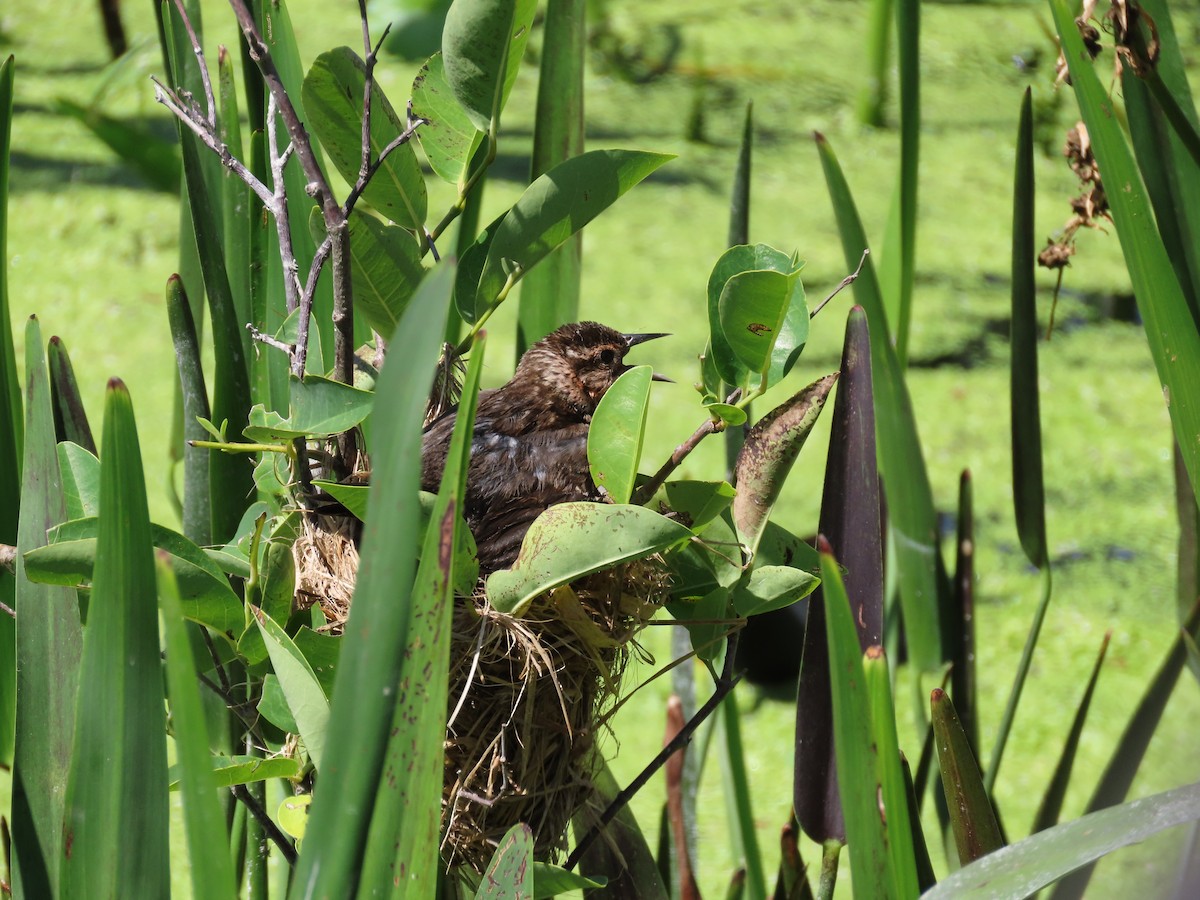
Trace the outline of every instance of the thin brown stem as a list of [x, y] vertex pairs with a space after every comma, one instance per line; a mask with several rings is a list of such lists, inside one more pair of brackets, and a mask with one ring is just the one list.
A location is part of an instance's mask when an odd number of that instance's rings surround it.
[[859, 263], [855, 271], [844, 278], [834, 290], [810, 312], [810, 318], [815, 317], [824, 307], [829, 302], [846, 287], [856, 281], [860, 274], [862, 268], [870, 253], [869, 248], [864, 250]]
[[[711, 417], [700, 425], [686, 441], [677, 447], [668, 459], [653, 476], [635, 492], [630, 502], [635, 505], [642, 505], [649, 501], [668, 478], [705, 437], [725, 430], [725, 422]], [[735, 404], [741, 395], [740, 389], [735, 389], [726, 399], [727, 404]]]
[[206, 106], [205, 123], [211, 132], [216, 133], [216, 102], [202, 47], [193, 26], [181, 0], [175, 0], [174, 4], [188, 35], [195, 56], [198, 63], [199, 71], [205, 95]]

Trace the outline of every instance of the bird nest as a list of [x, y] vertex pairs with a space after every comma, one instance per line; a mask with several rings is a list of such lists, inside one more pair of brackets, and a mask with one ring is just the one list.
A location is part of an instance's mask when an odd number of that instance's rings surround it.
[[[635, 638], [666, 598], [669, 577], [657, 558], [618, 566], [539, 595], [521, 617], [492, 609], [480, 585], [472, 597], [456, 597], [451, 639], [442, 803], [442, 858], [447, 866], [465, 866], [482, 873], [504, 833], [514, 824], [525, 823], [533, 830], [536, 858], [553, 861], [565, 850], [567, 825], [592, 792], [596, 739], [618, 697], [620, 678], [631, 653], [642, 651]], [[319, 604], [334, 633], [339, 632], [348, 614], [358, 558], [351, 525], [328, 516], [308, 516], [295, 548], [298, 606]]]

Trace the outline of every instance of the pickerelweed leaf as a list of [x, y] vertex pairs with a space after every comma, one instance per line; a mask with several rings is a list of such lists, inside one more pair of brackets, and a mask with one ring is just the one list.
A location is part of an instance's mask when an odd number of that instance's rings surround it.
[[587, 453], [590, 471], [595, 484], [605, 490], [613, 502], [619, 504], [628, 503], [633, 490], [641, 454], [649, 405], [649, 396], [653, 372], [650, 366], [637, 366], [623, 373], [603, 395], [592, 417], [587, 436]]
[[[337, 47], [318, 56], [304, 78], [302, 95], [309, 122], [332, 161], [347, 183], [354, 184], [359, 176], [362, 159], [362, 118], [364, 103], [365, 63], [350, 47]], [[365, 187], [362, 197], [373, 207], [396, 224], [416, 230], [424, 228], [428, 202], [424, 179], [411, 142], [395, 147]], [[397, 115], [376, 81], [372, 87], [370, 144], [372, 162], [407, 126]]]
[[679, 480], [666, 483], [665, 488], [668, 506], [674, 511], [685, 514], [688, 518], [689, 527], [698, 534], [714, 519], [730, 506], [736, 493], [734, 488], [727, 482], [723, 481], [712, 482], [704, 481]]
[[577, 502], [552, 506], [535, 520], [526, 534], [516, 561], [511, 569], [494, 572], [487, 578], [486, 592], [495, 609], [519, 616], [538, 594], [582, 576], [616, 564], [642, 558], [688, 540], [692, 536], [689, 529], [644, 507]]
[[673, 155], [631, 150], [595, 150], [568, 159], [535, 180], [525, 191], [497, 227], [476, 289], [476, 308], [481, 311], [493, 303], [511, 274], [525, 272], [611, 205], [627, 191], [671, 159]]
[[[293, 779], [300, 777], [302, 768], [299, 760], [289, 756], [279, 756], [266, 758], [240, 755], [229, 757], [217, 755], [212, 757], [214, 787], [222, 788], [262, 781], [274, 778]], [[170, 767], [169, 774], [171, 791], [178, 789], [179, 782], [176, 772], [177, 767]]]
[[455, 97], [446, 79], [443, 55], [440, 50], [429, 58], [414, 79], [412, 90], [413, 115], [427, 120], [417, 131], [417, 137], [431, 168], [438, 177], [457, 186], [465, 180], [471, 159], [485, 136], [484, 131], [475, 127], [470, 117]]
[[420, 261], [419, 248], [412, 233], [397, 225], [389, 225], [355, 208], [349, 218], [354, 313], [361, 313], [373, 330], [384, 336], [394, 332], [404, 310], [425, 273]]
[[443, 62], [446, 80], [458, 102], [476, 128], [486, 133], [497, 123], [517, 74], [537, 6], [536, 0], [457, 0], [448, 11], [442, 35]]

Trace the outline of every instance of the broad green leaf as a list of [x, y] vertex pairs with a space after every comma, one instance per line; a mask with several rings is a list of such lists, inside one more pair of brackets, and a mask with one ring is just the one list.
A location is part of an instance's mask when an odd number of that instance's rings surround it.
[[704, 408], [717, 420], [721, 421], [728, 428], [736, 428], [745, 424], [748, 418], [745, 408], [719, 402], [705, 404]]
[[383, 336], [394, 332], [404, 310], [425, 273], [420, 261], [420, 252], [412, 233], [399, 226], [386, 224], [372, 216], [355, 209], [349, 219], [353, 296], [355, 315], [361, 314], [372, 329]]
[[648, 411], [650, 389], [653, 372], [649, 366], [637, 366], [623, 373], [604, 394], [592, 417], [587, 438], [587, 453], [591, 475], [596, 485], [604, 489], [615, 504], [627, 504], [632, 493], [640, 460]]
[[730, 599], [732, 588], [727, 584], [722, 584], [717, 581], [708, 593], [696, 600], [673, 600], [667, 604], [667, 609], [674, 618], [687, 629], [694, 650], [700, 661], [711, 662], [716, 659], [724, 649], [724, 639], [732, 626], [724, 621], [731, 618]]
[[441, 179], [458, 186], [466, 179], [471, 159], [485, 136], [484, 132], [476, 128], [463, 108], [456, 99], [446, 79], [443, 56], [440, 50], [429, 58], [414, 79], [412, 90], [412, 108], [414, 116], [428, 120], [418, 128], [417, 137], [432, 170]]
[[752, 554], [756, 551], [771, 511], [789, 471], [813, 427], [838, 376], [835, 372], [815, 381], [761, 419], [748, 433], [736, 465], [738, 490], [731, 510], [739, 538]]
[[516, 279], [598, 215], [627, 191], [673, 157], [671, 155], [629, 150], [596, 150], [568, 159], [534, 181], [499, 223], [489, 249], [476, 292], [476, 309], [481, 310], [493, 304], [508, 279]]
[[465, 322], [473, 324], [491, 301], [476, 301], [481, 277], [488, 258], [492, 242], [507, 213], [507, 210], [494, 220], [461, 252], [453, 293], [455, 309]]
[[[59, 894], [63, 897], [168, 896], [169, 868], [166, 736], [152, 540], [133, 409], [125, 386], [114, 378], [107, 390], [101, 457], [101, 509], [92, 596], [80, 664], [73, 751], [65, 804]], [[128, 835], [138, 835], [137, 853], [126, 852]]]
[[[23, 483], [21, 487], [15, 580], [15, 605], [21, 623], [15, 634], [16, 656], [15, 738], [12, 777], [12, 874], [16, 896], [56, 896], [62, 835], [63, 803], [70, 762], [82, 634], [77, 596], [73, 590], [34, 583], [26, 575], [23, 552], [46, 544], [46, 530], [66, 517], [60, 481], [47, 368], [36, 318], [27, 322], [25, 340], [26, 369]], [[0, 69], [0, 88], [5, 73]], [[5, 109], [0, 97], [0, 115]]]
[[758, 565], [784, 565], [805, 570], [813, 574], [818, 574], [820, 570], [820, 557], [814, 547], [774, 522], [768, 521], [759, 543], [756, 559]]
[[446, 80], [462, 108], [477, 129], [486, 132], [495, 128], [516, 77], [537, 5], [535, 0], [459, 0], [450, 7], [441, 38]]
[[931, 713], [939, 765], [959, 860], [965, 865], [1005, 845], [975, 757], [948, 696], [938, 687], [931, 693]]
[[260, 610], [254, 609], [255, 617], [281, 688], [288, 702], [288, 706], [297, 724], [306, 749], [315, 767], [321, 770], [329, 717], [329, 702], [308, 661], [280, 625]]
[[534, 894], [533, 871], [533, 832], [527, 824], [519, 823], [511, 827], [499, 843], [484, 873], [480, 888], [476, 895], [477, 900], [532, 900]]
[[[184, 612], [187, 618], [208, 626], [231, 640], [241, 628], [244, 620], [241, 600], [230, 586], [220, 566], [203, 551], [178, 533], [151, 523], [150, 534], [154, 546], [169, 553], [181, 593]], [[29, 575], [46, 584], [76, 586], [92, 581], [94, 591], [94, 573], [99, 551], [100, 519], [89, 518], [62, 523], [49, 531], [50, 545], [29, 552], [24, 559]]]
[[366, 522], [370, 484], [344, 484], [323, 480], [314, 480], [314, 486], [329, 493], [333, 498], [346, 507], [349, 512], [361, 521]]
[[[365, 81], [365, 63], [350, 47], [339, 47], [317, 56], [304, 79], [302, 96], [309, 123], [340, 174], [351, 186], [357, 182], [362, 161], [362, 122]], [[417, 231], [423, 230], [428, 206], [425, 182], [410, 141], [392, 151], [368, 183], [362, 194], [364, 200], [394, 223]], [[372, 88], [370, 144], [371, 162], [375, 162], [380, 154], [406, 127], [375, 81]]]
[[754, 568], [748, 580], [738, 586], [731, 598], [734, 610], [738, 616], [749, 616], [768, 612], [786, 607], [809, 595], [821, 581], [815, 576], [802, 570], [784, 566], [767, 566], [759, 565]]
[[370, 809], [377, 796], [409, 629], [415, 564], [412, 554], [396, 550], [417, 545], [419, 524], [414, 502], [420, 483], [420, 432], [428, 394], [445, 327], [454, 275], [454, 266], [443, 262], [424, 279], [393, 336], [376, 391], [380, 402], [372, 417], [373, 439], [371, 513], [365, 525], [352, 614], [347, 623], [330, 709], [328, 751], [331, 760], [355, 759], [354, 766], [326, 766], [316, 790], [308, 834], [292, 877], [293, 897], [338, 896], [354, 891], [370, 825], [362, 810]]
[[[210, 756], [213, 787], [218, 789], [267, 780], [272, 778], [293, 779], [300, 777], [302, 770], [299, 760], [289, 756], [261, 757], [240, 755], [232, 757]], [[178, 790], [177, 766], [171, 769], [170, 790]]]
[[280, 805], [277, 811], [277, 818], [281, 828], [298, 841], [302, 840], [306, 833], [309, 817], [309, 812], [313, 798], [313, 794], [302, 794], [286, 798]]
[[736, 493], [733, 487], [724, 481], [713, 482], [680, 480], [666, 483], [665, 488], [668, 505], [673, 510], [687, 515], [689, 527], [697, 534], [708, 524], [730, 506]]
[[454, 615], [456, 570], [470, 567], [472, 591], [479, 568], [464, 557], [458, 535], [468, 530], [459, 512], [464, 502], [484, 353], [484, 335], [475, 337], [440, 486], [424, 537], [420, 561], [410, 601], [411, 619], [402, 663], [394, 717], [360, 879], [362, 894], [382, 893], [400, 877], [416, 895], [426, 894], [438, 883], [445, 725], [448, 704], [451, 636]]
[[[298, 733], [299, 729], [288, 705], [287, 699], [282, 690], [277, 676], [269, 672], [263, 678], [260, 698], [256, 707], [259, 714], [270, 723], [282, 731], [294, 734]], [[246, 652], [242, 645], [249, 644], [248, 637], [252, 634], [258, 634], [256, 626], [252, 626], [255, 631], [247, 633], [239, 643], [239, 654], [254, 665], [268, 658], [264, 642], [261, 649], [246, 647], [253, 652]]]
[[57, 455], [62, 479], [62, 488], [66, 504], [68, 519], [75, 519], [97, 516], [99, 509], [99, 483], [100, 467], [99, 460], [91, 453], [79, 445], [71, 442], [63, 442], [58, 445]]
[[850, 854], [851, 872], [854, 883], [866, 894], [882, 898], [898, 897], [888, 869], [886, 812], [880, 806], [881, 783], [878, 774], [878, 750], [873, 737], [871, 701], [866, 685], [861, 649], [852, 611], [836, 560], [824, 551], [821, 555], [826, 634], [829, 645], [830, 684], [833, 701], [833, 725], [838, 787], [845, 820], [845, 838], [852, 850]]
[[486, 588], [490, 602], [500, 611], [519, 616], [537, 595], [574, 579], [617, 564], [645, 557], [687, 540], [692, 534], [687, 528], [644, 507], [576, 502], [551, 506], [534, 521], [526, 534], [516, 561], [511, 569], [494, 572], [488, 578]]
[[923, 895], [924, 900], [983, 900], [987, 898], [1022, 898], [1031, 896], [1070, 872], [1111, 852], [1144, 840], [1169, 827], [1200, 819], [1200, 783], [1188, 785], [1083, 816], [1002, 848], [949, 875]]
[[1139, 309], [1177, 440], [1194, 490], [1200, 483], [1200, 333], [1190, 307], [1181, 290], [1156, 225], [1154, 215], [1119, 122], [1114, 117], [1113, 102], [1096, 72], [1074, 22], [1074, 15], [1061, 0], [1052, 0], [1051, 6], [1076, 95], [1096, 159], [1107, 185], [1106, 193], [1135, 295], [1140, 299]]
[[741, 365], [751, 372], [761, 376], [764, 387], [778, 382], [793, 366], [807, 339], [809, 318], [802, 284], [797, 273], [787, 274], [774, 271], [749, 271], [734, 275], [726, 281], [718, 301], [718, 315], [725, 338]]
[[328, 437], [344, 432], [361, 423], [370, 414], [375, 394], [329, 379], [307, 374], [302, 380], [289, 377], [290, 395], [290, 415], [286, 420], [257, 404], [251, 412], [250, 423], [242, 432], [249, 440], [261, 442], [287, 440], [302, 436], [313, 438]]
[[165, 662], [168, 692], [180, 783], [194, 897], [216, 900], [233, 896], [236, 891], [224, 816], [218, 801], [209, 748], [209, 739], [190, 640], [184, 618], [178, 586], [171, 569], [170, 556], [159, 550], [157, 578], [166, 651]]
[[[727, 282], [732, 278], [746, 272], [769, 271], [787, 275], [795, 274], [799, 270], [791, 257], [765, 244], [734, 246], [721, 255], [710, 274], [707, 289], [710, 346], [702, 360], [702, 365], [708, 365], [709, 359], [719, 379], [730, 385], [744, 387], [748, 372], [760, 370], [747, 367], [735, 352], [721, 323], [720, 300]], [[719, 388], [715, 383], [710, 384], [707, 375], [704, 382], [714, 396], [718, 396]]]

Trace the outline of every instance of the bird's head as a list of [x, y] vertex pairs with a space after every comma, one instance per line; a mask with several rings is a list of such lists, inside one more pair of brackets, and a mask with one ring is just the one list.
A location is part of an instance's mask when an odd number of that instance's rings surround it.
[[[589, 415], [594, 411], [602, 396], [618, 377], [632, 367], [625, 363], [626, 353], [634, 346], [665, 334], [624, 334], [596, 322], [579, 322], [562, 326], [530, 347], [522, 357], [513, 381], [537, 384], [573, 409]], [[665, 377], [655, 374], [654, 380], [669, 381]]]

